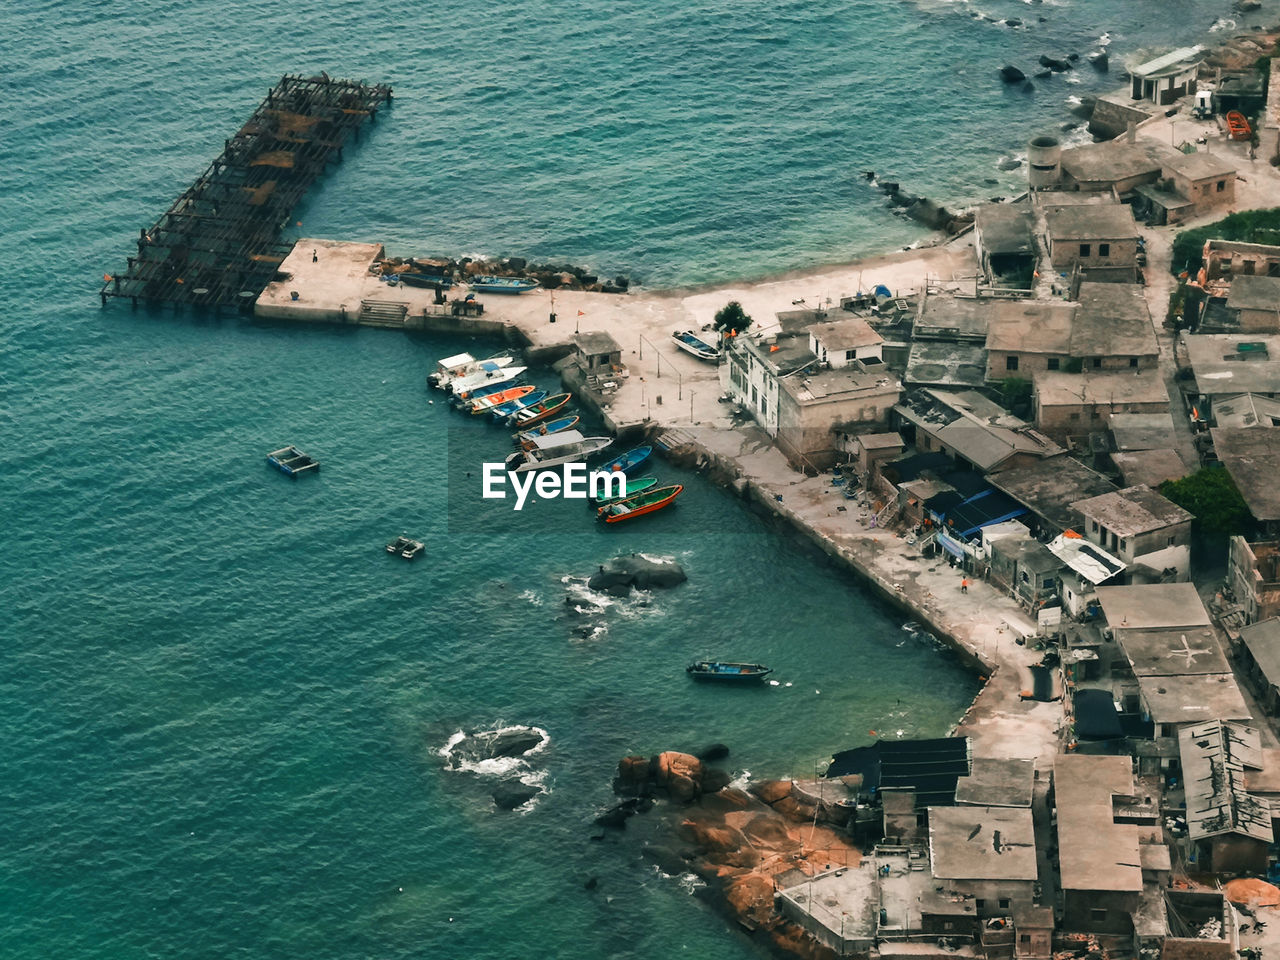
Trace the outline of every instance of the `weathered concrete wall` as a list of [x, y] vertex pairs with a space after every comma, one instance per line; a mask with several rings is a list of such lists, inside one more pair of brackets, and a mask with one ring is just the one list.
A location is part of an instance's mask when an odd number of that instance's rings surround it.
[[1108, 97], [1101, 97], [1097, 101], [1088, 125], [1089, 132], [1098, 137], [1105, 139], [1112, 139], [1126, 132], [1129, 122], [1140, 123], [1151, 115], [1143, 110], [1128, 106]]

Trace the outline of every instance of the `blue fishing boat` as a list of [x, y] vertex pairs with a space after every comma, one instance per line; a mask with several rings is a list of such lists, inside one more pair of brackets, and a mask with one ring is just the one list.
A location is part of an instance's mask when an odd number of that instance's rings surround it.
[[571, 415], [547, 422], [535, 428], [518, 432], [513, 435], [513, 444], [528, 449], [538, 437], [548, 435], [575, 428], [580, 421], [580, 417], [576, 415]]
[[761, 681], [773, 670], [763, 664], [700, 660], [687, 665], [686, 671], [694, 680], [742, 683]]
[[472, 291], [487, 293], [520, 294], [535, 289], [540, 285], [537, 281], [525, 278], [510, 277], [478, 276], [469, 280], [469, 285]]
[[700, 359], [715, 362], [719, 361], [720, 355], [719, 350], [700, 339], [690, 331], [685, 330], [672, 333], [672, 339], [678, 348]]
[[515, 399], [506, 402], [492, 408], [491, 412], [495, 421], [502, 422], [508, 417], [527, 407], [537, 403], [547, 396], [547, 390], [537, 390]]
[[648, 459], [652, 452], [652, 446], [644, 445], [629, 450], [599, 467], [598, 469], [605, 472], [619, 471], [625, 473], [635, 468]]
[[319, 471], [320, 463], [293, 446], [289, 446], [272, 452], [267, 455], [267, 460], [269, 464], [293, 479], [304, 473], [311, 471]]

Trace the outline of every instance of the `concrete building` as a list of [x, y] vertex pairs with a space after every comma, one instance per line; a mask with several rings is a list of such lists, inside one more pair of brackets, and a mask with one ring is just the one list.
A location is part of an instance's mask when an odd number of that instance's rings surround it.
[[922, 452], [944, 452], [959, 462], [983, 473], [1007, 467], [1020, 465], [1060, 454], [1062, 449], [1030, 426], [984, 396], [972, 391], [951, 392], [927, 388], [909, 391], [893, 409], [892, 421], [902, 435]]
[[1045, 546], [1060, 562], [1060, 594], [1063, 606], [1070, 616], [1079, 617], [1085, 614], [1090, 605], [1096, 603], [1096, 588], [1103, 583], [1118, 583], [1126, 567], [1124, 562], [1101, 547], [1088, 541], [1075, 531], [1063, 532]]
[[883, 362], [883, 338], [866, 321], [858, 316], [845, 319], [814, 324], [809, 329], [809, 349], [822, 361], [836, 369], [848, 366], [857, 361], [869, 366]]
[[1068, 456], [1060, 455], [1026, 466], [1008, 469], [988, 475], [988, 482], [1028, 508], [1034, 517], [1033, 532], [1042, 538], [1055, 536], [1078, 525], [1079, 515], [1069, 504], [1083, 496], [1095, 496], [1117, 489], [1108, 479]]
[[1144, 484], [1154, 489], [1164, 482], [1181, 479], [1190, 472], [1174, 449], [1166, 447], [1153, 449], [1114, 452], [1111, 456], [1112, 463], [1120, 475], [1122, 482], [1127, 486]]
[[1129, 574], [1153, 582], [1164, 580], [1184, 581], [1189, 579], [1192, 514], [1148, 487], [1139, 485], [1071, 503], [1072, 508], [1081, 514], [1083, 521], [1081, 531], [1087, 539], [1119, 557], [1129, 569]]
[[1261, 742], [1257, 729], [1243, 725], [1214, 720], [1187, 726], [1179, 731], [1178, 738], [1186, 802], [1188, 836], [1194, 847], [1197, 869], [1208, 872], [1266, 874], [1268, 848], [1273, 839], [1271, 812], [1268, 802], [1250, 795], [1245, 785], [1245, 769], [1262, 769]]
[[901, 385], [880, 363], [869, 367], [856, 360], [839, 368], [827, 370], [809, 348], [808, 331], [762, 338], [739, 336], [727, 340], [720, 372], [721, 387], [754, 418], [790, 459], [824, 467], [839, 456], [839, 437], [886, 424], [888, 412], [900, 397]]
[[1228, 471], [1246, 503], [1261, 536], [1268, 539], [1280, 538], [1280, 484], [1275, 483], [1280, 474], [1280, 430], [1272, 428], [1217, 428], [1209, 430], [1217, 458]]
[[1021, 759], [1002, 759], [973, 757], [971, 762], [969, 775], [958, 778], [954, 802], [961, 806], [1031, 808], [1036, 777], [1034, 761]]
[[1163, 178], [1170, 181], [1170, 191], [1187, 199], [1193, 205], [1186, 216], [1200, 216], [1218, 210], [1230, 209], [1236, 200], [1235, 192], [1237, 176], [1236, 163], [1221, 155], [1203, 151], [1191, 153], [1175, 152], [1169, 155], [1162, 168]]
[[1133, 915], [1138, 910], [1143, 890], [1140, 842], [1150, 833], [1137, 824], [1118, 822], [1116, 798], [1134, 797], [1136, 788], [1129, 757], [1068, 754], [1055, 757], [1053, 778], [1063, 910], [1062, 931], [1126, 935], [1134, 932]]
[[985, 282], [990, 288], [1003, 290], [1030, 291], [1039, 254], [1036, 232], [1036, 216], [1034, 208], [1028, 203], [982, 204], [975, 210], [974, 243]]
[[981, 345], [986, 341], [988, 319], [993, 305], [1004, 302], [996, 298], [963, 296], [930, 286], [920, 298], [913, 329], [913, 337], [917, 340], [942, 340], [959, 343], [969, 342]]
[[1269, 398], [1280, 398], [1280, 335], [1210, 335], [1183, 335], [1179, 345], [1185, 349], [1195, 382], [1188, 386], [1188, 400], [1201, 422], [1214, 423], [1214, 404], [1219, 400], [1250, 393]]
[[1263, 276], [1242, 274], [1232, 280], [1226, 302], [1226, 308], [1234, 314], [1239, 332], [1276, 334], [1280, 332], [1280, 276]]
[[1140, 184], [1156, 182], [1161, 177], [1162, 164], [1143, 147], [1125, 140], [1110, 140], [1076, 147], [1062, 151], [1061, 164], [1064, 187], [1081, 191], [1112, 192], [1122, 200], [1131, 194]]
[[1059, 440], [1108, 428], [1112, 415], [1119, 413], [1152, 414], [1169, 411], [1169, 394], [1157, 369], [1131, 371], [1101, 371], [1078, 374], [1047, 371], [1034, 374], [1033, 380], [1033, 408], [1037, 425], [1045, 434]]
[[1179, 455], [1175, 452], [1177, 444], [1171, 412], [1149, 414], [1114, 414], [1110, 419], [1113, 452], [1111, 456], [1112, 463], [1119, 472], [1126, 487], [1144, 484], [1155, 490], [1163, 481], [1180, 479], [1189, 472]]
[[993, 542], [990, 547], [991, 579], [1011, 592], [1024, 609], [1035, 612], [1059, 596], [1062, 561], [1043, 544], [1028, 534], [1004, 537]]
[[1058, 301], [1027, 301], [993, 304], [987, 330], [987, 380], [1001, 380], [1007, 378], [1029, 379], [1036, 371], [1068, 369], [1071, 365], [1071, 343], [1077, 304]]
[[1208, 280], [1246, 275], [1280, 277], [1280, 246], [1213, 239], [1205, 242], [1203, 258]]
[[1251, 686], [1260, 706], [1264, 712], [1273, 716], [1280, 715], [1280, 618], [1273, 616], [1267, 619], [1245, 625], [1240, 630], [1240, 656], [1247, 683]]
[[1272, 540], [1249, 542], [1242, 535], [1231, 536], [1229, 543], [1227, 584], [1242, 612], [1246, 623], [1254, 623], [1280, 615], [1280, 541]]
[[976, 918], [1009, 917], [1013, 911], [1036, 906], [1034, 890], [1038, 875], [1033, 817], [1029, 807], [983, 806], [930, 807], [928, 815], [930, 865], [934, 878], [966, 899], [972, 896]]
[[909, 387], [936, 387], [953, 390], [980, 389], [985, 385], [988, 365], [987, 351], [982, 343], [937, 340], [933, 341], [918, 341], [911, 344], [903, 380]]
[[605, 332], [589, 331], [574, 334], [575, 356], [578, 364], [587, 375], [609, 376], [620, 373], [623, 368], [621, 347], [611, 335]]
[[1203, 47], [1196, 45], [1178, 49], [1153, 59], [1128, 66], [1132, 100], [1148, 100], [1160, 106], [1170, 105], [1176, 100], [1195, 92], [1196, 77], [1199, 67], [1204, 60]]
[[872, 433], [860, 434], [851, 439], [851, 451], [856, 457], [858, 471], [864, 478], [874, 475], [880, 463], [900, 456], [905, 448], [905, 442], [899, 433]]
[[1086, 370], [1148, 370], [1157, 367], [1159, 352], [1151, 316], [1141, 285], [1136, 284], [1083, 282], [1079, 286], [1077, 296], [1079, 304], [1071, 329], [1070, 355]]
[[1050, 262], [1057, 271], [1066, 272], [1076, 267], [1086, 269], [1116, 267], [1136, 269], [1138, 246], [1138, 230], [1130, 207], [1122, 204], [1054, 208], [1045, 210], [1045, 215]]
[[1244, 394], [1239, 396], [1215, 398], [1211, 408], [1213, 426], [1227, 428], [1262, 427], [1268, 428], [1280, 427], [1280, 400], [1274, 399], [1253, 394]]

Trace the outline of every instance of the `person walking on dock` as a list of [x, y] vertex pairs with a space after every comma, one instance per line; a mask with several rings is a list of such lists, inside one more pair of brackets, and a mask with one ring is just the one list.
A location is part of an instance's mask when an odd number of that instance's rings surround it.
[[961, 592], [967, 594], [968, 589], [969, 585], [969, 580], [966, 578], [962, 578], [961, 584], [960, 588]]

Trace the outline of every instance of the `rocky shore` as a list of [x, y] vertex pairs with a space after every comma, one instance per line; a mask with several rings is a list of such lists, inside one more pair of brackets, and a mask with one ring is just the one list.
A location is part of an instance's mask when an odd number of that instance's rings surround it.
[[624, 831], [632, 817], [641, 816], [645, 828], [636, 840], [642, 856], [670, 876], [692, 874], [705, 883], [699, 894], [763, 945], [783, 955], [808, 960], [823, 960], [837, 956], [776, 909], [774, 890], [836, 867], [857, 866], [862, 854], [843, 829], [853, 808], [826, 796], [847, 796], [841, 781], [800, 783], [784, 780], [761, 781], [745, 789], [729, 784], [729, 775], [715, 764], [728, 756], [728, 748], [718, 744], [694, 754], [667, 751], [651, 757], [631, 756], [620, 760], [613, 790], [626, 798], [602, 813], [595, 822], [605, 831]]
[[546, 290], [570, 290], [619, 294], [628, 292], [632, 283], [628, 277], [620, 275], [610, 278], [603, 278], [586, 268], [572, 265], [536, 264], [519, 257], [492, 259], [463, 258], [456, 260], [445, 257], [392, 257], [378, 261], [376, 266], [383, 276], [397, 275], [404, 273], [421, 273], [431, 276], [439, 276], [464, 283], [470, 278], [478, 276], [516, 277], [535, 280]]

